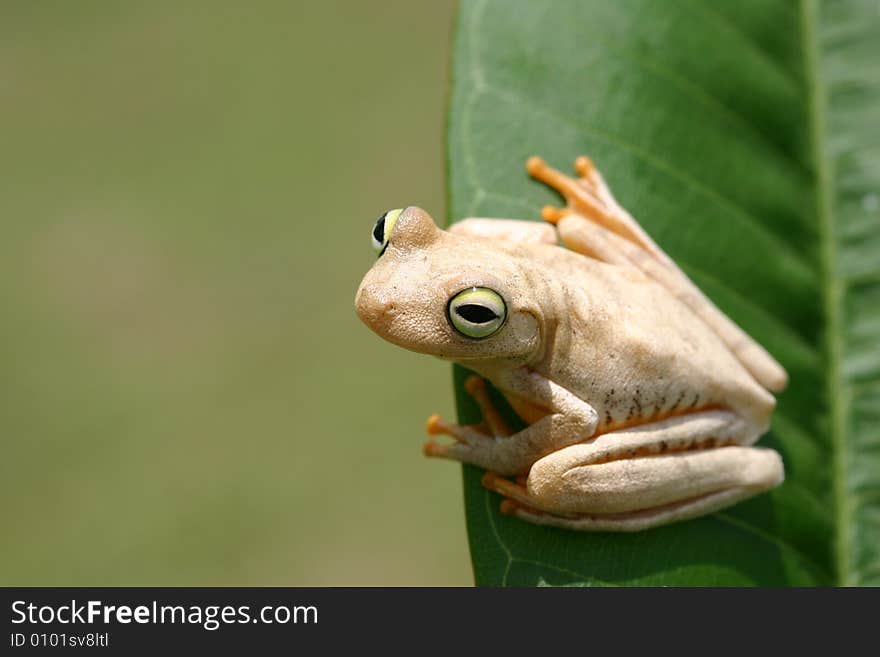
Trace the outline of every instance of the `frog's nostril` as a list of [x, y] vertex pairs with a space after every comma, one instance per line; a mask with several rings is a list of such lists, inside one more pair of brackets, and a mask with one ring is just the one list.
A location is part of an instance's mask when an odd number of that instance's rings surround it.
[[378, 291], [374, 286], [365, 285], [360, 287], [356, 295], [355, 304], [358, 315], [365, 321], [372, 317], [380, 316], [383, 313], [385, 304]]
[[397, 317], [398, 313], [397, 305], [392, 301], [381, 302], [379, 309], [379, 315], [384, 323], [389, 323]]

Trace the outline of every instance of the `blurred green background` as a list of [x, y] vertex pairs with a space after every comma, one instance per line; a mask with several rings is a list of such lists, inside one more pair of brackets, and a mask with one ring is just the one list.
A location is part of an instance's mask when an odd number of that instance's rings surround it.
[[0, 288], [3, 300], [0, 426], [2, 433], [2, 585], [471, 585], [458, 467], [422, 458], [423, 422], [430, 412], [453, 414], [450, 367], [391, 346], [369, 332], [355, 317], [352, 297], [373, 259], [368, 234], [377, 215], [389, 208], [415, 203], [445, 218], [443, 131], [452, 2], [170, 2], [22, 2], [4, 2], [0, 11], [0, 218]]

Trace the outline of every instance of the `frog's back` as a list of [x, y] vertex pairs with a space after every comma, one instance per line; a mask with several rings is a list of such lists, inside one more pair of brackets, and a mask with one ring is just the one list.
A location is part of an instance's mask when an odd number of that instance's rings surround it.
[[546, 350], [537, 367], [596, 408], [600, 418], [599, 432], [702, 409], [727, 408], [766, 428], [776, 400], [749, 374], [713, 330], [667, 290], [637, 270], [596, 261], [558, 247], [548, 247], [537, 254], [552, 273], [548, 282], [555, 290], [545, 317]]

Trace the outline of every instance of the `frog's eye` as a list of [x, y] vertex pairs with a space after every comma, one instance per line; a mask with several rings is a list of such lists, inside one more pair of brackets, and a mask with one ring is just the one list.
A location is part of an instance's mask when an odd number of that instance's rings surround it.
[[452, 326], [460, 333], [471, 338], [479, 339], [488, 337], [494, 333], [504, 324], [506, 317], [506, 305], [502, 297], [490, 288], [473, 287], [463, 290], [452, 297], [447, 307], [447, 315]]
[[386, 212], [378, 218], [372, 232], [372, 245], [375, 251], [381, 256], [384, 251], [387, 247], [389, 239], [396, 221], [404, 209], [394, 209]]

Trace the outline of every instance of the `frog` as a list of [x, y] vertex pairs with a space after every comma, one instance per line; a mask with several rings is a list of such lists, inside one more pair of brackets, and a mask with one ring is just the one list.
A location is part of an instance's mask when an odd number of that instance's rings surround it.
[[[778, 451], [754, 445], [769, 429], [778, 394], [788, 385], [785, 369], [705, 295], [617, 200], [590, 157], [577, 157], [570, 177], [535, 155], [526, 161], [526, 173], [560, 194], [565, 206], [545, 206], [538, 221], [469, 216], [444, 231], [423, 208], [411, 206], [383, 213], [372, 228], [371, 240], [379, 256], [363, 278], [355, 297], [356, 314], [376, 335], [402, 348], [457, 363], [473, 373], [464, 384], [483, 416], [479, 424], [459, 425], [431, 415], [423, 454], [483, 468], [482, 485], [501, 496], [500, 512], [528, 522], [573, 530], [623, 532], [640, 531], [713, 513], [782, 484], [785, 466]], [[488, 380], [523, 422], [524, 427], [513, 432], [489, 393]]]

